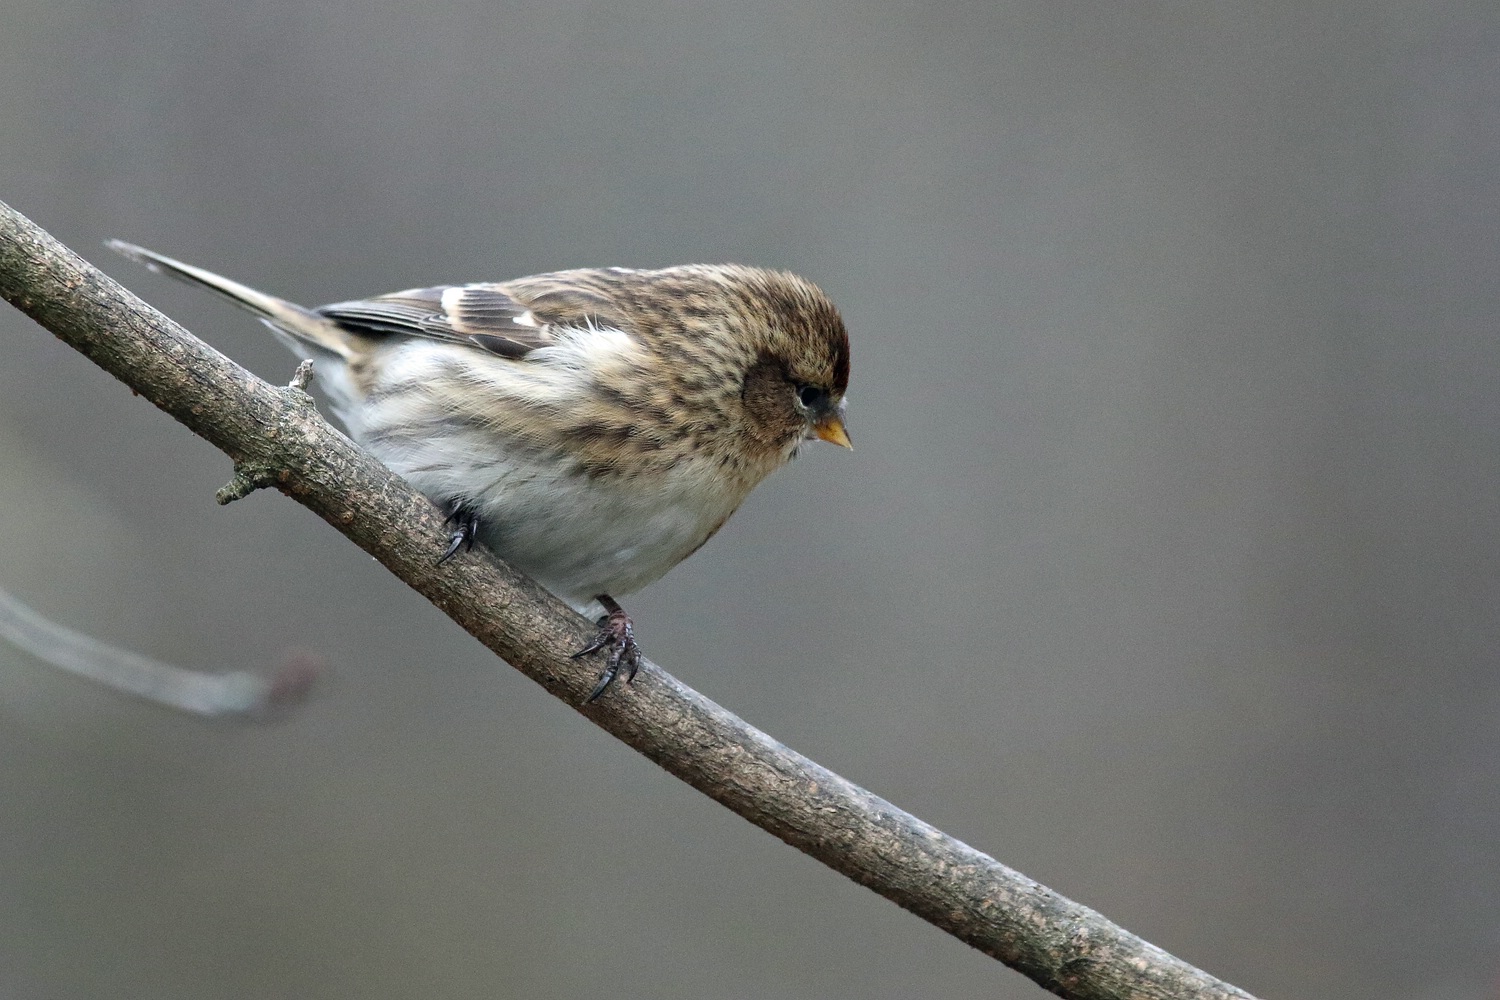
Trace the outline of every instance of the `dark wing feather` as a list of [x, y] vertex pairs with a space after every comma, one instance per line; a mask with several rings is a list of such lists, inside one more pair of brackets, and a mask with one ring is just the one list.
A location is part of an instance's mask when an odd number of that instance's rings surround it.
[[584, 269], [538, 275], [501, 284], [488, 283], [415, 289], [362, 300], [325, 305], [315, 311], [352, 332], [369, 336], [409, 336], [465, 343], [504, 357], [518, 359], [538, 348], [555, 342], [557, 329], [596, 326], [635, 332], [630, 287], [641, 273], [622, 269]]
[[518, 359], [537, 348], [554, 342], [548, 327], [525, 306], [495, 284], [476, 284], [464, 286], [443, 286], [410, 290], [368, 299], [324, 305], [315, 310], [351, 332], [368, 336], [410, 336], [468, 344], [501, 356]]

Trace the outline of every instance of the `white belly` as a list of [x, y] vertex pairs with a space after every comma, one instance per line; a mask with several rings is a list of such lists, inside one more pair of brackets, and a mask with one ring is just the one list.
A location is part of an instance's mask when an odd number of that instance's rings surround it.
[[698, 548], [723, 524], [749, 491], [726, 489], [721, 472], [686, 462], [671, 471], [646, 479], [597, 478], [497, 452], [494, 441], [465, 434], [440, 445], [428, 438], [419, 450], [370, 442], [371, 452], [428, 496], [440, 501], [459, 496], [480, 518], [478, 538], [508, 562], [529, 575], [577, 609], [593, 611], [597, 595], [622, 596], [655, 581]]

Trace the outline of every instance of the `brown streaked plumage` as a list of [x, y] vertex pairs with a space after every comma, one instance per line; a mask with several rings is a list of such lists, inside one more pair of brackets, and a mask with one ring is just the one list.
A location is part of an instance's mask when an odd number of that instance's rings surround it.
[[207, 287], [259, 316], [292, 350], [317, 355], [319, 379], [353, 438], [443, 507], [457, 528], [443, 560], [477, 538], [580, 610], [604, 611], [599, 640], [582, 653], [608, 648], [609, 664], [589, 700], [600, 696], [620, 670], [632, 677], [639, 659], [630, 622], [612, 598], [650, 583], [707, 541], [762, 479], [789, 460], [813, 436], [848, 446], [843, 414], [849, 378], [849, 341], [839, 313], [816, 286], [792, 274], [737, 265], [688, 265], [659, 270], [591, 269], [556, 272], [503, 282], [422, 288], [308, 309], [133, 245], [112, 241], [110, 247], [165, 274]]

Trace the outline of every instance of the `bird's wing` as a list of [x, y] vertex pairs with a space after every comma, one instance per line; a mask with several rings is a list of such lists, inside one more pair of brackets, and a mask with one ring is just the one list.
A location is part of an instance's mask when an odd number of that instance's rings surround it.
[[410, 336], [468, 344], [503, 357], [520, 360], [535, 349], [555, 343], [560, 330], [594, 326], [631, 330], [609, 293], [608, 272], [566, 272], [503, 283], [480, 283], [407, 290], [371, 298], [322, 306], [314, 311], [351, 332], [368, 336]]

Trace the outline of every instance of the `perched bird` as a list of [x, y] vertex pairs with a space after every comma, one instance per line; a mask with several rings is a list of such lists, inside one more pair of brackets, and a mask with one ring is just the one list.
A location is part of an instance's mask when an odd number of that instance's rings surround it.
[[579, 269], [498, 282], [422, 288], [308, 309], [135, 245], [111, 240], [109, 247], [164, 274], [207, 287], [258, 316], [293, 352], [314, 357], [318, 379], [352, 438], [443, 508], [454, 530], [441, 563], [478, 539], [585, 615], [602, 615], [598, 637], [575, 657], [606, 650], [607, 664], [588, 701], [596, 700], [622, 671], [631, 680], [640, 662], [632, 624], [614, 598], [653, 582], [711, 538], [759, 482], [789, 461], [812, 437], [849, 447], [844, 418], [850, 359], [849, 339], [838, 311], [816, 285], [789, 273], [736, 265], [688, 265], [657, 270]]

